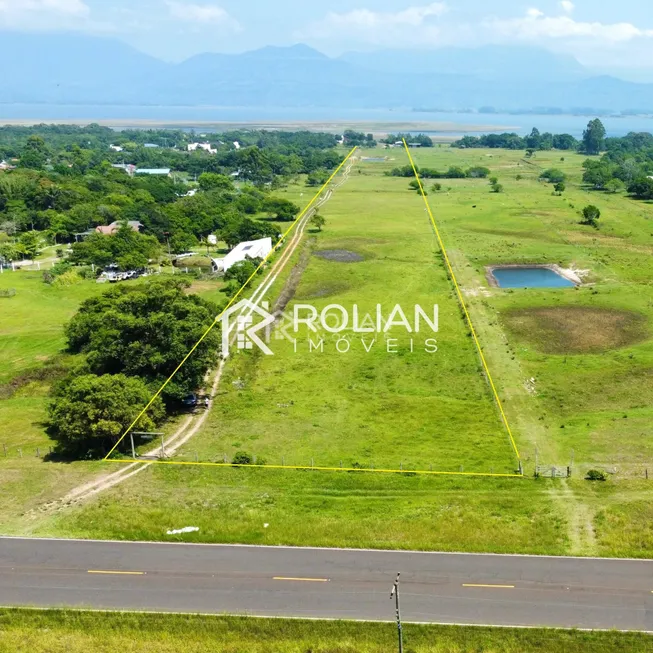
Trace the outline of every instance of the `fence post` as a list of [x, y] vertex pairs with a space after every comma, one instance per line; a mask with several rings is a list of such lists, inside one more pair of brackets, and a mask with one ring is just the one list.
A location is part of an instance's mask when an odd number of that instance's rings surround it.
[[3, 443], [4, 457], [7, 457], [7, 451], [6, 444]]
[[22, 448], [19, 448], [19, 453], [21, 459], [23, 456], [22, 452]]
[[645, 477], [647, 481], [648, 479], [648, 470], [646, 467], [645, 472]]
[[39, 457], [40, 457], [40, 449], [41, 448], [37, 447], [36, 452], [36, 456]]
[[195, 455], [195, 461], [197, 464], [198, 460], [198, 453], [196, 450]]

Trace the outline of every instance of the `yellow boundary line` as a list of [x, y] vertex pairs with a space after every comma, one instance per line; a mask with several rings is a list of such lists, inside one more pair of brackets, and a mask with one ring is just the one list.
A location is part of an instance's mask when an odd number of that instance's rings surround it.
[[131, 465], [135, 463], [141, 463], [145, 465], [155, 464], [162, 465], [181, 465], [215, 467], [240, 467], [254, 469], [270, 469], [293, 470], [350, 472], [381, 473], [387, 474], [392, 473], [401, 474], [434, 475], [463, 476], [518, 478], [524, 478], [523, 474], [511, 473], [466, 472], [401, 469], [382, 469], [338, 467], [305, 466], [287, 465], [277, 465], [267, 464], [261, 465], [206, 462], [182, 461], [142, 460], [105, 459], [105, 462], [110, 462]]
[[284, 233], [279, 241], [271, 251], [263, 260], [228, 303], [222, 311], [214, 320], [180, 363], [153, 396], [145, 407], [125, 431], [103, 460], [106, 461], [141, 418], [196, 349], [212, 330], [224, 314], [242, 293], [251, 281], [284, 241], [286, 237], [299, 221], [307, 212], [358, 147], [353, 147], [328, 179], [317, 192]]
[[510, 427], [486, 361], [479, 341], [455, 275], [442, 239], [413, 159], [405, 139], [402, 139], [407, 154], [433, 227], [448, 270], [455, 288], [459, 302], [462, 308], [474, 340], [481, 362], [501, 415], [502, 420], [510, 439], [513, 448], [519, 462], [520, 456]]

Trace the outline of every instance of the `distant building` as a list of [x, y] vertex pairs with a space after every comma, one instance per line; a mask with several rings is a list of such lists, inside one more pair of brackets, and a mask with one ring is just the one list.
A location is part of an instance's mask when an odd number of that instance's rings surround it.
[[[116, 233], [120, 228], [122, 223], [119, 221], [115, 221], [109, 225], [105, 226], [100, 226], [96, 227], [95, 231], [102, 234], [107, 235], [112, 235]], [[127, 224], [133, 231], [138, 232], [143, 225], [137, 221], [128, 221]]]
[[140, 169], [140, 168], [135, 171], [135, 175], [142, 175], [165, 176], [170, 176], [171, 168], [146, 169], [147, 168]]
[[0, 162], [0, 170], [11, 170], [15, 169], [16, 166], [11, 165], [5, 161], [4, 160]]
[[191, 152], [195, 151], [199, 149], [209, 152], [211, 154], [216, 154], [218, 149], [213, 148], [210, 143], [206, 142], [207, 143], [189, 143], [187, 146], [188, 151]]
[[120, 146], [111, 144], [110, 146], [109, 146], [111, 150], [116, 152], [120, 152], [124, 151], [124, 148]]
[[272, 239], [270, 237], [257, 240], [242, 242], [235, 247], [222, 259], [212, 259], [213, 272], [225, 272], [235, 264], [248, 258], [252, 259], [257, 258], [264, 258], [268, 256], [272, 250]]
[[112, 168], [125, 170], [129, 176], [133, 176], [135, 174], [136, 170], [136, 166], [131, 164], [127, 164], [121, 163], [123, 164], [112, 164]]
[[161, 147], [157, 144], [150, 143], [146, 143], [142, 146], [145, 148], [154, 149], [154, 148], [158, 148]]
[[237, 150], [239, 150], [241, 147], [240, 143], [238, 141], [234, 141], [233, 144], [234, 148]]

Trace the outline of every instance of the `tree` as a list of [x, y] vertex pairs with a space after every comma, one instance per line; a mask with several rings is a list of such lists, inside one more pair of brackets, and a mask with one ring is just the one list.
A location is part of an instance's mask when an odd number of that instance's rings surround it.
[[583, 133], [583, 137], [582, 141], [583, 145], [583, 150], [586, 154], [593, 155], [598, 155], [604, 147], [605, 143], [606, 130], [601, 121], [597, 118], [589, 122]]
[[[176, 370], [178, 365], [203, 335], [218, 313], [218, 307], [194, 294], [187, 294], [186, 290], [190, 284], [188, 280], [166, 279], [135, 285], [122, 284], [113, 287], [102, 295], [86, 300], [66, 327], [65, 332], [69, 351], [85, 355], [89, 371], [95, 374], [121, 374], [138, 377], [154, 386], [159, 386]], [[220, 341], [219, 330], [215, 329], [206, 336], [164, 389], [162, 396], [167, 403], [181, 400], [185, 395], [201, 386], [205, 374], [217, 357]]]
[[71, 261], [75, 263], [88, 264], [94, 264], [98, 266], [105, 266], [109, 264], [117, 264], [121, 270], [126, 270], [146, 267], [152, 259], [158, 258], [161, 253], [161, 247], [156, 238], [142, 234], [133, 230], [128, 224], [124, 222], [115, 234], [109, 235], [98, 233], [91, 234], [84, 240], [72, 245]]
[[276, 220], [283, 221], [292, 221], [299, 212], [301, 208], [289, 200], [273, 197], [269, 197], [263, 203], [262, 210], [268, 213], [273, 214]]
[[605, 191], [609, 193], [614, 194], [624, 190], [626, 184], [620, 179], [614, 178], [610, 180], [605, 184]]
[[310, 220], [310, 223], [314, 226], [321, 232], [323, 227], [326, 223], [326, 219], [319, 212], [319, 210], [316, 210]]
[[42, 136], [33, 134], [28, 138], [24, 149], [20, 157], [20, 167], [24, 168], [28, 168], [36, 170], [41, 170], [47, 161], [48, 151], [45, 141]]
[[[121, 374], [97, 376], [93, 374], [81, 374], [73, 373], [55, 388], [53, 401], [48, 408], [48, 433], [57, 443], [57, 452], [79, 458], [93, 458], [106, 455], [150, 400], [153, 393], [142, 380]], [[158, 397], [133, 427], [138, 430], [152, 431], [164, 416], [162, 400]], [[118, 447], [124, 452], [130, 444], [126, 438]]]
[[557, 183], [566, 181], [566, 174], [562, 171], [555, 168], [551, 168], [546, 170], [541, 174], [541, 178], [546, 180], [550, 183]]
[[592, 205], [587, 205], [582, 211], [583, 219], [580, 224], [584, 224], [596, 227], [598, 224], [598, 219], [600, 218], [601, 214], [600, 210], [596, 206]]
[[322, 186], [328, 179], [330, 175], [328, 171], [323, 169], [319, 169], [310, 173], [307, 177], [306, 184], [307, 186], [312, 187]]
[[39, 232], [33, 231], [22, 233], [19, 239], [18, 248], [21, 253], [28, 259], [33, 259], [37, 256], [39, 252], [40, 237]]
[[466, 173], [467, 177], [474, 178], [486, 178], [490, 175], [490, 171], [487, 167], [481, 166], [473, 166], [468, 169]]
[[566, 190], [566, 185], [562, 180], [554, 185], [554, 189], [556, 193], [561, 194]]
[[[225, 280], [235, 280], [239, 286], [243, 286], [257, 270], [262, 260], [257, 258], [253, 259], [248, 258], [234, 264], [225, 272], [224, 277]], [[261, 273], [262, 269], [258, 271]]]
[[493, 183], [492, 186], [491, 192], [496, 193], [502, 193], [504, 189], [503, 187], [504, 186], [499, 183]]
[[628, 186], [628, 192], [636, 197], [635, 198], [648, 200], [653, 199], [653, 179], [646, 177], [640, 177]]
[[216, 190], [233, 191], [234, 187], [232, 180], [227, 176], [210, 172], [205, 172], [200, 175], [198, 179], [200, 189], [204, 191]]

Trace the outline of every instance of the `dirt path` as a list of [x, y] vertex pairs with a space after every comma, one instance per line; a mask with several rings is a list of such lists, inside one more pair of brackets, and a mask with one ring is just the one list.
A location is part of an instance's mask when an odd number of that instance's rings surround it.
[[[141, 472], [158, 459], [171, 457], [199, 431], [207, 419], [210, 409], [210, 404], [208, 409], [199, 409], [185, 419], [173, 435], [164, 442], [163, 446], [159, 445], [142, 455], [138, 461], [122, 466], [116, 471], [101, 476], [74, 489], [61, 499], [44, 505], [31, 512], [32, 516], [45, 513], [52, 513], [77, 504], [119, 484]], [[259, 286], [255, 289], [250, 298], [251, 305], [240, 313], [243, 317], [249, 317], [254, 310], [254, 306], [258, 306], [279, 276], [293, 255], [303, 236], [305, 230], [316, 210], [328, 202], [336, 189], [346, 182], [356, 159], [352, 156], [344, 168], [341, 178], [329, 188], [301, 218], [281, 255], [274, 263]], [[213, 378], [209, 395], [212, 397], [216, 395], [223, 373], [227, 358], [221, 358]]]

